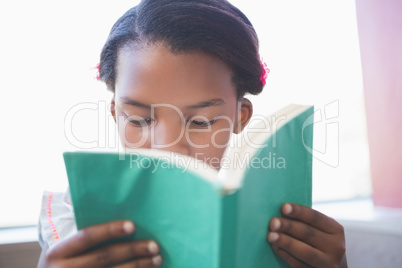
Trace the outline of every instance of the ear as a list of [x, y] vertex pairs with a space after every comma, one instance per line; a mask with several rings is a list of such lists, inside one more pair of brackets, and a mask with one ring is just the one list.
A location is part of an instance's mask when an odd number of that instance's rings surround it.
[[253, 107], [251, 101], [246, 98], [243, 98], [238, 101], [238, 109], [235, 123], [233, 133], [238, 134], [243, 130], [250, 120], [253, 113]]
[[110, 111], [112, 115], [115, 122], [116, 122], [116, 118], [115, 103], [115, 96], [113, 96], [113, 97], [110, 104]]

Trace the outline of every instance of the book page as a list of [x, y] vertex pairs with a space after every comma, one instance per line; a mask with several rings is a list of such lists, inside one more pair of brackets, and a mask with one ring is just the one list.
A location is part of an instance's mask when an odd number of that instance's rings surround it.
[[219, 177], [223, 184], [226, 192], [231, 192], [241, 187], [246, 169], [256, 152], [262, 148], [268, 146], [267, 141], [273, 134], [294, 117], [311, 107], [308, 105], [303, 105], [291, 104], [270, 115], [265, 116], [259, 115], [253, 116], [248, 126], [244, 129], [242, 133], [238, 135], [232, 135], [232, 139], [230, 144], [225, 153], [222, 167], [219, 173]]

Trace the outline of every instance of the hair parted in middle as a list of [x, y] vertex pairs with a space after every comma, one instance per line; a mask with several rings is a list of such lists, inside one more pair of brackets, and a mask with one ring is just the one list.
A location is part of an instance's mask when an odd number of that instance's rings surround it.
[[235, 86], [238, 98], [247, 93], [258, 94], [263, 90], [263, 84], [260, 79], [263, 72], [259, 55], [259, 47], [257, 35], [251, 23], [241, 11], [225, 0], [143, 0], [136, 6], [127, 11], [113, 26], [101, 53], [99, 69], [101, 80], [106, 83], [108, 89], [114, 92], [117, 75], [117, 66], [119, 51], [126, 46], [144, 46], [156, 44], [161, 44], [169, 48], [172, 53], [177, 54], [195, 51], [201, 51], [215, 56], [225, 62], [232, 71], [233, 75], [232, 80]]

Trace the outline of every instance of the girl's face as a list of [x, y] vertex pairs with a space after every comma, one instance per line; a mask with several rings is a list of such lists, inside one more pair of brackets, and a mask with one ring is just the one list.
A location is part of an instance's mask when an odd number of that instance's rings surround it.
[[238, 103], [235, 87], [232, 81], [232, 72], [226, 64], [218, 58], [202, 52], [192, 52], [177, 54], [172, 54], [169, 49], [161, 45], [155, 45], [140, 49], [128, 46], [120, 51], [118, 64], [114, 98], [112, 102], [112, 113], [118, 125], [120, 139], [123, 145], [128, 148], [149, 148], [165, 150], [194, 157], [206, 162], [215, 168], [219, 169], [220, 161], [227, 146], [232, 132], [238, 133], [244, 128], [252, 113], [252, 105], [247, 99], [243, 99]]

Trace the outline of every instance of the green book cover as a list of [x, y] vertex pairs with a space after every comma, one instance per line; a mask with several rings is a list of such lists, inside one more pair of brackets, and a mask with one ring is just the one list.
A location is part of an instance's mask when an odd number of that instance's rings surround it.
[[312, 157], [308, 149], [312, 148], [313, 128], [313, 106], [290, 105], [263, 120], [247, 131], [234, 143], [224, 156], [227, 166], [223, 165], [219, 173], [198, 160], [166, 152], [142, 149], [129, 151], [124, 154], [101, 152], [65, 152], [64, 156], [76, 221], [78, 229], [115, 220], [130, 219], [136, 224], [136, 231], [129, 239], [151, 239], [157, 241], [160, 245], [163, 262], [162, 267], [208, 267], [249, 268], [264, 267], [289, 267], [272, 250], [266, 239], [269, 221], [272, 217], [280, 216], [280, 208], [283, 203], [290, 202], [311, 206], [312, 180]]

